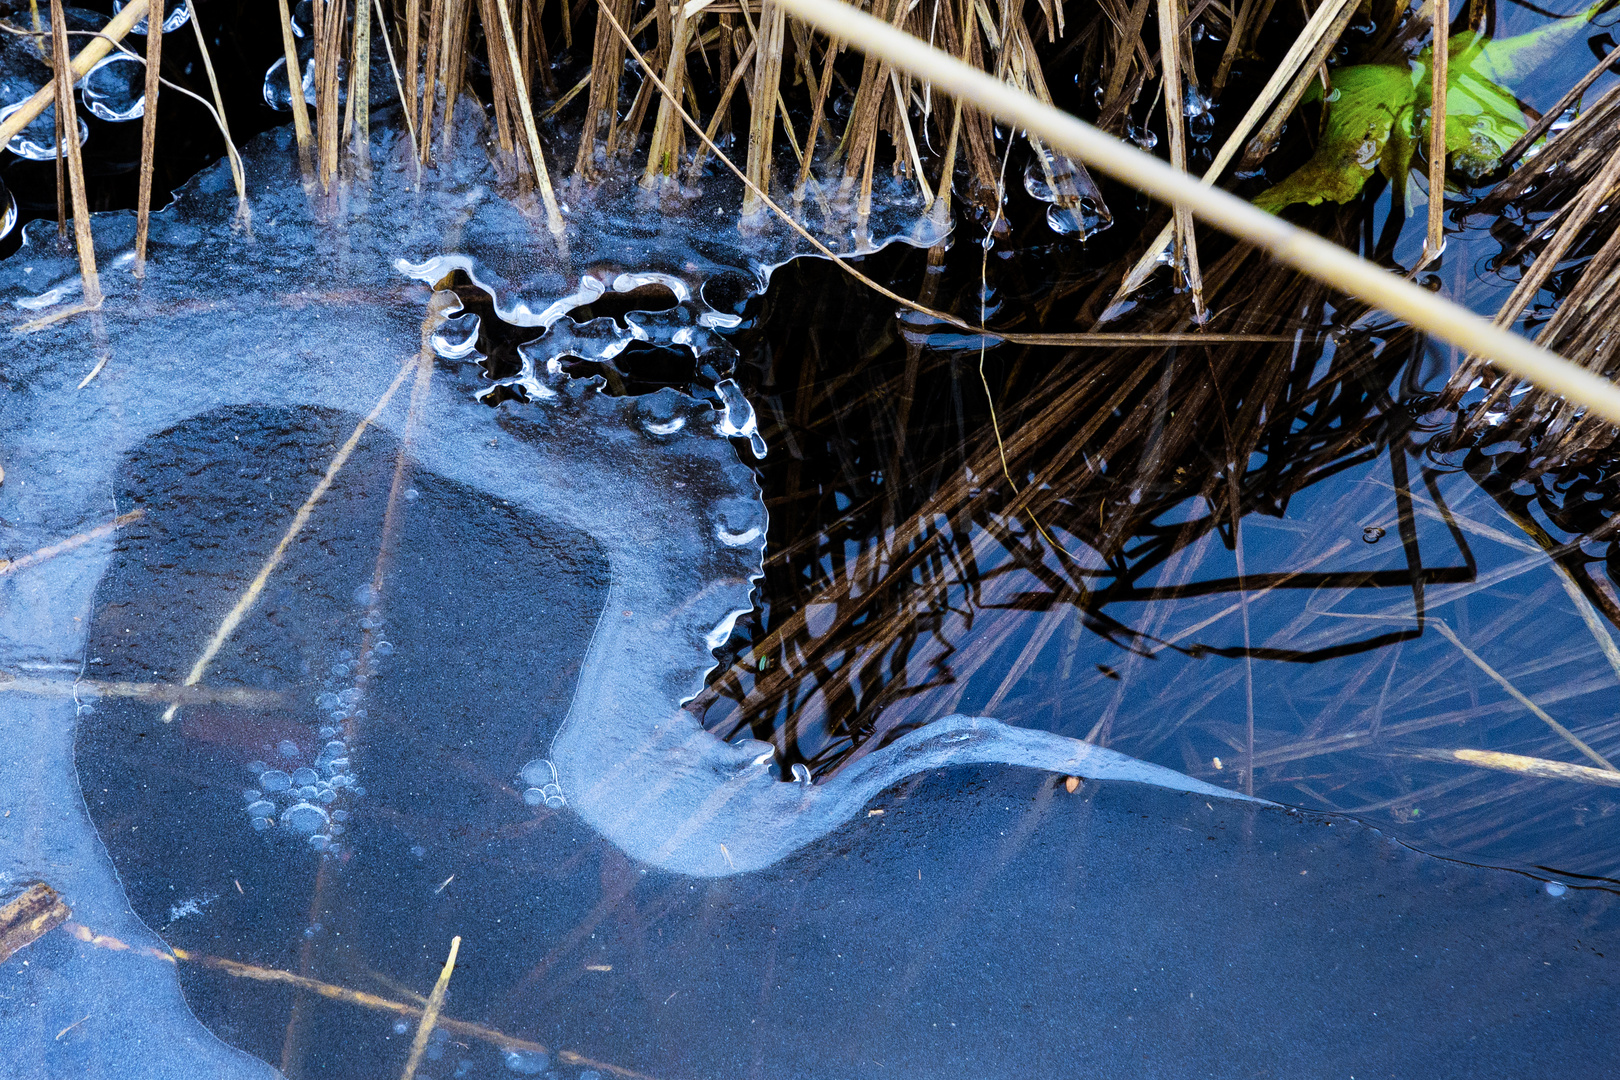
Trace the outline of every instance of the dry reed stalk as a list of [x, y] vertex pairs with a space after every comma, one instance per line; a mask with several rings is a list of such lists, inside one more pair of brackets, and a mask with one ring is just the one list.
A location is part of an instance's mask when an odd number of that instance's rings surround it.
[[[1003, 8], [1004, 18], [1002, 79], [1047, 105], [1053, 104], [1028, 27], [1017, 7], [1008, 2]], [[1029, 136], [1029, 141], [1056, 206], [1072, 211], [1078, 221], [1083, 191], [1101, 205], [1101, 197], [1084, 166], [1072, 161], [1064, 161], [1069, 168], [1060, 173], [1054, 169], [1055, 156], [1037, 137]], [[1191, 265], [1196, 273], [1196, 251]], [[1000, 202], [998, 198], [997, 207], [999, 216]]]
[[544, 158], [535, 123], [527, 85], [518, 63], [516, 44], [506, 0], [494, 0], [500, 20], [508, 60], [513, 76], [513, 88], [517, 96], [518, 111], [523, 123], [530, 164], [547, 212], [548, 226], [553, 235], [560, 236], [565, 227]]
[[345, 137], [349, 139], [358, 172], [368, 171], [370, 163], [369, 112], [371, 49], [371, 7], [367, 0], [356, 0], [353, 21], [353, 36], [348, 115], [344, 123]]
[[[381, 0], [373, 0], [374, 9], [378, 19], [378, 29], [383, 41], [399, 99], [402, 103], [408, 100], [388, 31], [387, 19], [381, 5]], [[406, 108], [404, 114], [410, 145], [414, 147], [416, 143], [414, 123], [410, 109]], [[415, 165], [415, 185], [419, 187], [421, 179], [421, 162], [412, 154], [412, 160]]]
[[1500, 164], [1505, 167], [1515, 164], [1527, 150], [1547, 134], [1553, 124], [1580, 101], [1586, 92], [1604, 72], [1613, 70], [1615, 63], [1620, 60], [1620, 56], [1612, 52], [1600, 60], [1587, 74], [1566, 92], [1552, 108], [1543, 113], [1503, 155]]
[[313, 154], [310, 124], [302, 84], [302, 67], [297, 56], [296, 38], [293, 32], [288, 0], [278, 0], [284, 56], [295, 136], [299, 152], [302, 170], [307, 177], [313, 170]]
[[453, 973], [461, 941], [460, 936], [454, 936], [452, 940], [446, 961], [423, 1009], [404, 1069], [400, 1080], [413, 1080], [426, 1050], [433, 1029], [439, 1018], [449, 983]]
[[[1213, 186], [1246, 143], [1250, 132], [1260, 123], [1289, 86], [1310, 73], [1337, 41], [1333, 28], [1348, 9], [1352, 14], [1356, 7], [1355, 0], [1327, 0], [1313, 15], [1272, 73], [1264, 87], [1219, 150], [1200, 182]], [[1160, 263], [1160, 257], [1173, 240], [1175, 225], [1173, 219], [1148, 245], [1143, 254], [1125, 277], [1109, 306], [1119, 305], [1145, 283]], [[1271, 117], [1280, 124], [1294, 106], [1276, 108]]]
[[[516, 93], [505, 49], [491, 48], [488, 55], [493, 103], [498, 141], [503, 153], [511, 155], [516, 153], [513, 131], [517, 122], [514, 112]], [[492, 0], [479, 0], [479, 18], [486, 42], [493, 42], [501, 31]]]
[[[804, 190], [810, 178], [816, 144], [825, 118], [825, 107], [832, 80], [835, 60], [841, 49], [841, 44], [835, 41], [827, 41], [820, 76], [814, 84], [816, 88], [812, 107], [805, 149], [795, 187], [794, 196], [797, 201], [802, 201]], [[947, 169], [942, 186], [948, 189], [950, 173]], [[949, 0], [941, 0], [942, 6], [948, 6]]]
[[1437, 749], [1418, 747], [1390, 747], [1389, 752], [1416, 759], [1464, 764], [1480, 768], [1529, 776], [1544, 779], [1568, 780], [1603, 786], [1620, 787], [1620, 775], [1612, 771], [1523, 755], [1470, 749]]
[[1425, 247], [1418, 261], [1419, 268], [1439, 259], [1445, 245], [1443, 222], [1447, 149], [1446, 136], [1450, 9], [1449, 0], [1429, 0], [1433, 8], [1433, 38], [1431, 68], [1431, 86], [1430, 135], [1428, 153], [1428, 208]]
[[757, 43], [747, 155], [745, 170], [750, 184], [742, 205], [743, 216], [748, 217], [760, 212], [762, 205], [754, 191], [769, 194], [773, 169], [773, 137], [776, 125], [782, 58], [785, 40], [785, 10], [773, 0], [762, 3]]
[[599, 0], [590, 74], [590, 91], [583, 121], [574, 172], [577, 177], [594, 180], [600, 175], [596, 162], [596, 151], [600, 141], [613, 142], [617, 126], [617, 103], [620, 91], [625, 51], [615, 27], [630, 21], [634, 0]]
[[[369, 428], [383, 412], [409, 374], [418, 366], [413, 356], [401, 368], [368, 415], [361, 419], [344, 444], [338, 449], [321, 478], [294, 516], [283, 536], [211, 637], [185, 680], [184, 686], [195, 686], [206, 673], [214, 658], [233, 635], [247, 613], [256, 603], [271, 575], [280, 564], [291, 545], [307, 524], [316, 506], [325, 495]], [[171, 722], [177, 710], [172, 706], [163, 715], [164, 723]]]
[[1544, 723], [1561, 738], [1604, 770], [1620, 778], [1620, 771], [1605, 758], [1594, 750], [1584, 741], [1549, 715], [1538, 705], [1520, 691], [1505, 677], [1465, 644], [1445, 622], [1437, 619], [1434, 624], [1444, 637], [1460, 651], [1471, 662]]
[[[1332, 50], [1338, 43], [1358, 9], [1358, 4], [1341, 2], [1330, 22], [1322, 30], [1282, 100], [1261, 129], [1248, 144], [1237, 169], [1239, 173], [1252, 173], [1275, 148], [1287, 121], [1291, 117]], [[1334, 5], [1326, 3], [1317, 11], [1318, 15]]]
[[[67, 177], [64, 145], [65, 129], [62, 118], [62, 110], [58, 107], [53, 109], [53, 124], [55, 185], [57, 218], [57, 235], [59, 240], [66, 236], [68, 215], [68, 181]], [[47, 55], [47, 64], [51, 62]]]
[[65, 146], [68, 177], [71, 194], [75, 242], [83, 285], [83, 307], [91, 309], [99, 307], [103, 299], [96, 263], [89, 211], [84, 182], [84, 170], [78, 136], [78, 121], [74, 97], [74, 79], [69, 61], [70, 54], [62, 0], [51, 0], [52, 59], [57, 97], [55, 114], [59, 121], [57, 143], [59, 161]]
[[1215, 74], [1211, 80], [1212, 96], [1218, 98], [1226, 86], [1232, 67], [1239, 55], [1247, 31], [1249, 19], [1256, 5], [1255, 0], [1239, 0], [1234, 4], [1235, 12], [1228, 29], [1227, 41]]
[[213, 96], [215, 117], [225, 140], [228, 160], [238, 197], [237, 223], [245, 228], [251, 228], [251, 212], [247, 197], [244, 172], [240, 158], [229, 131], [225, 108], [207, 44], [198, 18], [187, 20], [193, 28]]
[[1122, 129], [1128, 107], [1138, 94], [1142, 84], [1141, 77], [1132, 85], [1133, 66], [1138, 69], [1142, 78], [1152, 77], [1153, 69], [1142, 39], [1142, 31], [1151, 0], [1136, 0], [1122, 20], [1109, 5], [1102, 6], [1114, 28], [1112, 43], [1113, 58], [1099, 115], [1099, 127], [1116, 134]]
[[1054, 147], [1151, 196], [1171, 204], [1185, 204], [1207, 222], [1267, 252], [1280, 261], [1461, 348], [1484, 355], [1496, 366], [1577, 401], [1616, 423], [1620, 423], [1620, 387], [1472, 314], [1461, 306], [1396, 277], [1339, 246], [1288, 223], [1222, 191], [1208, 188], [1164, 163], [1032, 98], [884, 23], [835, 0], [778, 0], [793, 14], [829, 33], [858, 43], [868, 54], [879, 53], [918, 77], [931, 81], [939, 92], [967, 96], [981, 108], [1034, 132]]
[[338, 169], [341, 109], [338, 68], [342, 60], [347, 0], [312, 0], [314, 15], [314, 48], [316, 99], [316, 136], [318, 175], [323, 191], [328, 191]]
[[[840, 185], [840, 197], [846, 197], [864, 165], [868, 149], [875, 143], [882, 97], [882, 83], [878, 82], [882, 67], [880, 59], [867, 53], [863, 60], [862, 69], [846, 124], [832, 159], [844, 161], [844, 172]], [[900, 3], [889, 0], [873, 0], [872, 9], [875, 18], [888, 18], [892, 8], [903, 8]]]
[[437, 101], [438, 67], [441, 52], [440, 41], [446, 29], [445, 7], [455, 0], [429, 0], [427, 15], [428, 33], [424, 47], [423, 62], [422, 93], [416, 118], [418, 143], [416, 149], [418, 159], [424, 166], [430, 164], [430, 150], [432, 139], [434, 109]]
[[[72, 77], [75, 83], [84, 77], [94, 65], [101, 61], [146, 13], [149, 0], [134, 0], [122, 10], [88, 42], [83, 50], [71, 58]], [[53, 83], [40, 88], [15, 111], [0, 122], [0, 146], [4, 146], [55, 101], [56, 90]]]
[[[1595, 178], [1584, 185], [1561, 226], [1517, 284], [1494, 318], [1496, 325], [1509, 328], [1515, 323], [1577, 242], [1584, 236], [1586, 227], [1609, 197], [1611, 192], [1620, 181], [1620, 155], [1614, 155]], [[1483, 363], [1480, 357], [1470, 357], [1448, 384], [1446, 400], [1455, 400], [1478, 375]], [[1502, 380], [1493, 390], [1484, 408], [1475, 412], [1482, 414], [1501, 404], [1512, 391], [1514, 380]], [[1566, 302], [1563, 310], [1574, 311], [1582, 307], [1578, 301], [1572, 306]]]
[[155, 145], [158, 101], [161, 82], [161, 49], [164, 35], [160, 25], [156, 27], [149, 21], [145, 58], [145, 106], [142, 122], [141, 158], [137, 202], [137, 225], [134, 273], [137, 278], [144, 277], [148, 243], [151, 206], [151, 196], [155, 164]]
[[406, 116], [414, 125], [420, 109], [420, 92], [418, 82], [418, 62], [421, 48], [420, 33], [422, 15], [421, 10], [422, 0], [406, 0], [404, 17], [405, 21], [405, 37], [404, 50], [406, 65], [404, 76], [406, 95]]
[[448, 155], [452, 144], [455, 111], [464, 87], [465, 61], [467, 53], [466, 42], [470, 20], [470, 7], [467, 0], [449, 0], [449, 12], [446, 18], [446, 29], [441, 41], [441, 56], [439, 66], [445, 91], [442, 128], [441, 153]]
[[718, 130], [729, 116], [730, 104], [736, 90], [748, 74], [757, 51], [757, 43], [750, 41], [741, 54], [726, 83], [708, 127], [700, 136], [701, 145], [694, 153], [689, 172], [690, 181], [695, 183], [699, 177], [709, 148], [714, 143]]
[[[1186, 132], [1182, 68], [1183, 11], [1181, 0], [1157, 0], [1161, 68], [1163, 72], [1162, 93], [1172, 169], [1185, 173], [1187, 161]], [[1178, 283], [1190, 292], [1194, 322], [1200, 324], [1206, 321], [1202, 276], [1199, 264], [1192, 212], [1185, 204], [1178, 204], [1173, 209], [1174, 237], [1173, 265]]]
[[662, 179], [676, 176], [684, 149], [684, 126], [676, 115], [673, 107], [683, 93], [689, 91], [687, 80], [687, 53], [696, 19], [695, 15], [689, 16], [684, 6], [673, 16], [672, 43], [666, 62], [664, 80], [674, 97], [661, 96], [648, 151], [648, 158], [642, 181], [644, 187], [652, 188]]

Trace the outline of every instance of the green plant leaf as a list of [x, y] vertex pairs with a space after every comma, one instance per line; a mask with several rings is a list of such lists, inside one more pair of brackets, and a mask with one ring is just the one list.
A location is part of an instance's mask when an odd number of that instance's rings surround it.
[[1337, 70], [1333, 75], [1333, 91], [1320, 141], [1313, 157], [1298, 170], [1254, 200], [1256, 205], [1273, 212], [1293, 203], [1319, 204], [1326, 199], [1343, 204], [1358, 195], [1376, 167], [1392, 178], [1406, 175], [1412, 152], [1412, 127], [1416, 90], [1411, 71], [1394, 65], [1358, 65]]
[[[1405, 182], [1418, 146], [1426, 145], [1431, 101], [1432, 46], [1407, 65], [1359, 65], [1335, 70], [1320, 142], [1310, 161], [1255, 199], [1255, 204], [1273, 213], [1293, 203], [1347, 202], [1358, 195], [1375, 168], [1393, 182]], [[1528, 33], [1492, 42], [1471, 31], [1453, 36], [1448, 42], [1446, 144], [1452, 167], [1474, 180], [1496, 169], [1504, 152], [1527, 130], [1523, 110], [1508, 86], [1518, 84], [1583, 33], [1601, 3], [1581, 14], [1553, 22]]]

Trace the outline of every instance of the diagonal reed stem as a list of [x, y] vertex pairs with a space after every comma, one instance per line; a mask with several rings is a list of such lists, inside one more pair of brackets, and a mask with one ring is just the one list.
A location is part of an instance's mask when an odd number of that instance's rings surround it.
[[1187, 206], [1197, 217], [1248, 244], [1266, 251], [1279, 261], [1541, 387], [1574, 400], [1613, 423], [1620, 424], [1620, 386], [1472, 313], [1461, 305], [1431, 293], [1318, 236], [1298, 228], [1226, 192], [1208, 187], [1165, 163], [1011, 87], [904, 32], [836, 0], [779, 0], [792, 14], [933, 84], [936, 90], [963, 98], [976, 107], [1037, 134], [1051, 145], [1118, 180], [1168, 204]]

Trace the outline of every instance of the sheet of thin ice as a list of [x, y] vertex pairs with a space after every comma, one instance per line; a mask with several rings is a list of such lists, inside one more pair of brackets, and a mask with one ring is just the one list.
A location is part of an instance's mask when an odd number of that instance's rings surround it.
[[[907, 777], [976, 760], [1162, 785], [1193, 809], [1231, 793], [1085, 744], [969, 717], [946, 718], [870, 756], [826, 785], [777, 782], [765, 744], [721, 745], [678, 706], [695, 691], [759, 571], [766, 522], [757, 487], [729, 440], [750, 430], [746, 399], [723, 391], [721, 413], [673, 393], [616, 399], [536, 365], [528, 400], [489, 408], [476, 399], [486, 385], [459, 338], [436, 337], [442, 362], [416, 362], [431, 295], [409, 275], [433, 277], [455, 260], [494, 292], [504, 311], [557, 327], [578, 299], [649, 273], [687, 284], [686, 322], [626, 319], [629, 329], [704, 332], [701, 281], [721, 269], [758, 271], [785, 253], [704, 255], [675, 231], [616, 225], [607, 210], [578, 210], [566, 251], [528, 218], [490, 224], [504, 210], [480, 165], [408, 194], [383, 170], [371, 189], [327, 202], [304, 198], [283, 136], [249, 154], [252, 231], [230, 229], [235, 200], [224, 168], [205, 173], [153, 226], [152, 264], [143, 283], [129, 277], [130, 215], [97, 218], [106, 308], [18, 336], [6, 360], [0, 511], [10, 563], [0, 575], [0, 666], [14, 685], [0, 699], [5, 751], [0, 760], [0, 871], [9, 883], [46, 879], [71, 903], [79, 936], [56, 932], [6, 964], [0, 1031], [15, 1076], [262, 1076], [266, 1067], [214, 1040], [185, 1009], [163, 941], [132, 912], [108, 852], [128, 852], [122, 837], [97, 840], [71, 764], [75, 722], [104, 695], [141, 694], [147, 722], [187, 724], [191, 701], [168, 721], [168, 691], [205, 642], [161, 642], [171, 670], [153, 670], [155, 690], [98, 681], [85, 647], [104, 574], [141, 536], [194, 534], [119, 514], [183, 512], [189, 466], [206, 472], [208, 442], [249, 436], [272, 448], [255, 468], [275, 474], [261, 514], [249, 498], [218, 547], [260, 550], [289, 516], [287, 470], [317, 491], [342, 434], [369, 416], [376, 445], [358, 433], [354, 459], [409, 448], [387, 495], [441, 491], [507, 508], [530, 527], [575, 537], [608, 567], [605, 593], [586, 588], [580, 602], [600, 606], [565, 718], [532, 717], [540, 758], [512, 749], [508, 794], [569, 833], [535, 835], [536, 850], [610, 851], [656, 883], [744, 877], [752, 891], [795, 880], [798, 858], [841, 858], [872, 800]], [[203, 692], [287, 691], [287, 759], [245, 762], [261, 799], [243, 804], [234, 828], [305, 839], [312, 870], [378, 856], [329, 827], [371, 813], [366, 770], [385, 767], [336, 731], [356, 718], [356, 697], [310, 681], [303, 671], [246, 662], [251, 633], [221, 651], [220, 684], [202, 679]], [[0, 290], [20, 322], [75, 298], [75, 264], [36, 226], [29, 245], [0, 268]], [[319, 584], [331, 625], [347, 599], [349, 625], [311, 634], [346, 669], [354, 634], [389, 620], [388, 593], [338, 575]], [[174, 623], [196, 633], [244, 594], [250, 575], [232, 571]], [[811, 1019], [834, 1002], [811, 967], [786, 995]], [[919, 895], [919, 924], [944, 918], [949, 895]], [[535, 935], [567, 940], [570, 931], [537, 909]], [[621, 1038], [654, 1030], [652, 1015], [625, 1014]], [[330, 727], [341, 752], [293, 736]], [[576, 1038], [593, 1025], [565, 1009], [557, 1022]], [[569, 907], [535, 879], [507, 884]], [[1065, 916], [1053, 931], [1083, 940], [1083, 924]], [[939, 833], [980, 849], [988, 832]], [[544, 671], [545, 660], [520, 651], [511, 662]], [[899, 864], [896, 851], [878, 849], [871, 865]], [[446, 537], [443, 559], [474, 550]], [[929, 1042], [909, 1028], [904, 1037], [922, 1054]], [[1017, 927], [1001, 927], [1016, 962]], [[183, 829], [172, 814], [145, 827]], [[304, 767], [318, 778], [288, 793]], [[861, 895], [891, 912], [880, 889]], [[599, 212], [600, 236], [579, 224]], [[188, 895], [167, 920], [188, 918]], [[265, 432], [292, 431], [285, 448]], [[357, 488], [374, 509], [381, 494]]]

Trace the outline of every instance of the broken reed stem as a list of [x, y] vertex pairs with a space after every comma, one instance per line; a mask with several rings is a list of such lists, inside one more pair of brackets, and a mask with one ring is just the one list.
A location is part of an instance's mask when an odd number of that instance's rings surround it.
[[164, 35], [159, 21], [154, 28], [154, 20], [149, 20], [145, 60], [145, 105], [142, 120], [141, 160], [137, 204], [137, 226], [134, 273], [137, 278], [144, 277], [148, 243], [151, 206], [151, 195], [155, 164], [155, 145], [158, 101], [161, 82], [161, 52]]
[[1445, 243], [1443, 223], [1446, 162], [1446, 130], [1450, 9], [1449, 0], [1431, 0], [1433, 7], [1433, 39], [1431, 69], [1431, 105], [1429, 122], [1427, 231], [1424, 250], [1419, 260], [1419, 266], [1427, 265], [1441, 256]]
[[73, 913], [52, 888], [41, 882], [36, 882], [0, 910], [0, 963], [7, 961], [14, 954], [68, 919]]
[[280, 21], [290, 100], [289, 106], [292, 113], [295, 136], [300, 158], [301, 169], [306, 177], [312, 172], [311, 134], [306, 102], [303, 95], [302, 69], [297, 56], [296, 40], [292, 27], [288, 0], [278, 0]]
[[401, 1080], [413, 1080], [427, 1048], [428, 1041], [441, 1011], [449, 983], [453, 973], [461, 941], [460, 935], [453, 937], [447, 958], [422, 1013], [406, 1064], [401, 1075]]
[[1326, 240], [1273, 216], [1226, 192], [1206, 186], [1152, 156], [1034, 98], [838, 0], [776, 0], [792, 14], [931, 83], [937, 92], [958, 96], [977, 108], [1035, 133], [1047, 143], [1127, 185], [1173, 206], [1183, 204], [1204, 221], [1302, 272], [1541, 387], [1578, 402], [1612, 422], [1620, 424], [1620, 387], [1521, 337], [1476, 316], [1461, 305], [1431, 293]]
[[1390, 752], [1401, 756], [1424, 760], [1464, 764], [1476, 767], [1546, 779], [1567, 780], [1620, 788], [1620, 773], [1547, 759], [1508, 753], [1467, 749], [1443, 749], [1391, 747]]
[[[243, 167], [229, 130], [223, 101], [205, 38], [198, 18], [194, 17], [188, 20], [194, 31], [214, 100], [216, 118], [225, 141], [228, 159], [238, 197], [238, 222], [248, 228], [251, 224], [251, 211], [248, 204]], [[301, 80], [296, 86], [294, 97], [301, 92]]]
[[[71, 60], [74, 83], [86, 75], [92, 67], [107, 55], [115, 46], [147, 12], [149, 0], [134, 0], [94, 36], [81, 52]], [[55, 85], [49, 84], [36, 91], [18, 110], [0, 122], [0, 146], [4, 146], [55, 101]]]
[[52, 61], [55, 73], [58, 160], [65, 155], [72, 203], [75, 243], [83, 284], [83, 305], [87, 308], [97, 308], [103, 301], [96, 264], [88, 203], [85, 190], [83, 162], [78, 137], [78, 121], [74, 96], [75, 79], [71, 73], [70, 56], [62, 0], [51, 0]]

